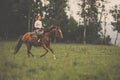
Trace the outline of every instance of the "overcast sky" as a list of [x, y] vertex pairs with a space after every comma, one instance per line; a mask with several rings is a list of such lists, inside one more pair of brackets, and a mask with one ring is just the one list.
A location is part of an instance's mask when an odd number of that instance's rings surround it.
[[[79, 20], [79, 16], [76, 15], [76, 14], [79, 9], [77, 5], [80, 0], [69, 0], [70, 9], [71, 9], [69, 13], [68, 14], [68, 15], [72, 15], [75, 19], [76, 20], [78, 21]], [[111, 20], [112, 22], [112, 16], [110, 15], [108, 15], [107, 22], [108, 22], [107, 27], [107, 34], [109, 34], [111, 36], [112, 40], [111, 40], [113, 44], [116, 36], [116, 32], [113, 32], [112, 27], [113, 29], [112, 25], [110, 25]], [[105, 0], [109, 3], [106, 4], [106, 8], [108, 11], [115, 5], [116, 5], [120, 4], [120, 0]], [[119, 46], [120, 44], [120, 35], [119, 33], [119, 37], [117, 43]]]

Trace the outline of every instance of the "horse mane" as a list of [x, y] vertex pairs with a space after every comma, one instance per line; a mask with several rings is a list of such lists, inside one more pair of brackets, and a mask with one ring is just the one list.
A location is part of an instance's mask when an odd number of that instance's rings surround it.
[[48, 26], [49, 30], [55, 29], [57, 27], [52, 25], [49, 27]]
[[51, 30], [56, 28], [56, 26], [50, 26], [46, 28], [45, 31], [46, 32], [52, 31]]

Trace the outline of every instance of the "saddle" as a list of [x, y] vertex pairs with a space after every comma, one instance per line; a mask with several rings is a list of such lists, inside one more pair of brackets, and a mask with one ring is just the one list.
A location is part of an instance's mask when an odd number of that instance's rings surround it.
[[38, 38], [37, 33], [35, 32], [31, 32], [31, 38]]
[[42, 38], [43, 34], [39, 34], [35, 31], [31, 32], [31, 35], [30, 35], [33, 40], [43, 39]]

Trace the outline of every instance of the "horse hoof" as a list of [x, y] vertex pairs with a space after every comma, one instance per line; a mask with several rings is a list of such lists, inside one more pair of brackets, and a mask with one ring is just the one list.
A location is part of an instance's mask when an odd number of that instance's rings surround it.
[[55, 60], [56, 60], [56, 57], [52, 58]]
[[53, 59], [56, 60], [56, 56], [54, 55], [53, 54]]

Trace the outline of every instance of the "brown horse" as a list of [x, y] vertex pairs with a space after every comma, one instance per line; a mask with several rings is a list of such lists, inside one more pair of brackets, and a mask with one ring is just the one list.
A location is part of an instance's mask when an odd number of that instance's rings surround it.
[[41, 46], [47, 51], [45, 53], [40, 56], [41, 57], [45, 56], [48, 52], [50, 50], [52, 52], [54, 60], [55, 59], [56, 59], [53, 49], [50, 47], [51, 37], [53, 36], [54, 37], [58, 37], [63, 38], [63, 35], [61, 30], [60, 27], [51, 27], [46, 31], [45, 31], [42, 38], [40, 43], [38, 43], [38, 38], [36, 34], [33, 34], [33, 32], [29, 32], [25, 33], [22, 37], [21, 35], [20, 37], [14, 51], [14, 54], [16, 54], [19, 50], [23, 42], [24, 43], [25, 43], [27, 47], [27, 55], [29, 56], [31, 56], [29, 55], [34, 56], [31, 52], [32, 45], [33, 46]]

